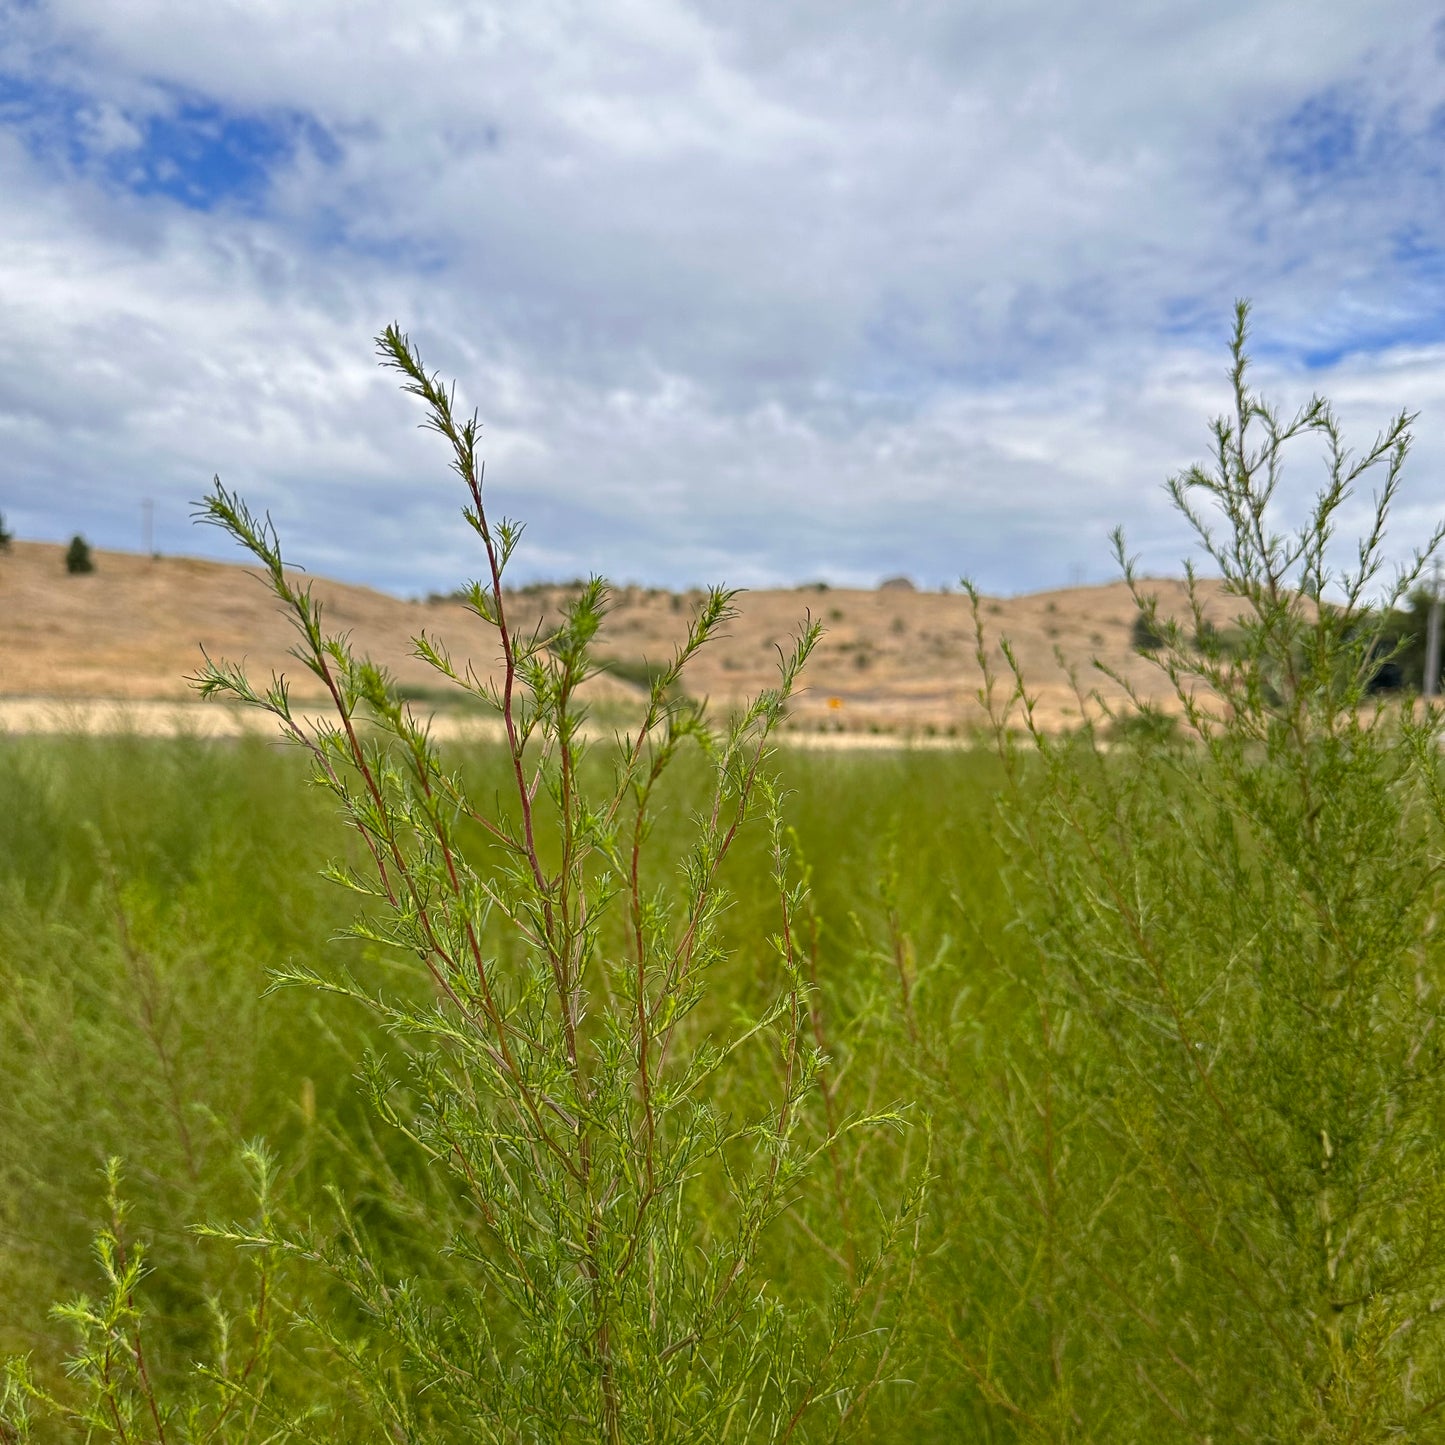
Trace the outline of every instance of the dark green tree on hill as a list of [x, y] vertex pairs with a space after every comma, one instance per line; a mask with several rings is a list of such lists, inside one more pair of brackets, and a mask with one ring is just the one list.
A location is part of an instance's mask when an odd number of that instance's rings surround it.
[[65, 562], [67, 573], [71, 575], [89, 574], [95, 570], [95, 566], [90, 548], [82, 536], [78, 534], [72, 538], [66, 553]]
[[8, 552], [11, 548], [11, 544], [13, 540], [13, 535], [6, 527], [3, 513], [0, 513], [0, 552]]
[[1373, 691], [1423, 690], [1426, 659], [1426, 644], [1429, 613], [1432, 601], [1432, 591], [1428, 585], [1420, 584], [1411, 589], [1401, 605], [1389, 609], [1382, 615], [1378, 647], [1380, 664], [1372, 684]]
[[1157, 618], [1151, 616], [1142, 609], [1135, 616], [1131, 631], [1131, 644], [1135, 651], [1152, 654], [1160, 650], [1164, 645], [1166, 640]]

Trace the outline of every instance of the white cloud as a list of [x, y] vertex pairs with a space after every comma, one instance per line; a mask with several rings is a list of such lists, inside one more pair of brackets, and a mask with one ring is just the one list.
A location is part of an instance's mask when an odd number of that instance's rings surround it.
[[[1431, 19], [1405, 3], [1322, 6], [1203, 4], [1156, 9], [1067, 5], [498, 5], [60, 0], [8, 10], [0, 66], [19, 98], [0, 103], [0, 289], [7, 298], [10, 364], [0, 369], [0, 507], [21, 533], [138, 542], [140, 497], [159, 499], [164, 547], [215, 550], [220, 541], [181, 528], [184, 506], [214, 470], [266, 507], [312, 565], [412, 592], [449, 585], [471, 564], [444, 458], [371, 358], [370, 336], [395, 317], [482, 413], [496, 495], [533, 525], [522, 567], [672, 582], [868, 581], [903, 570], [934, 584], [966, 569], [1001, 590], [1106, 574], [1108, 527], [1125, 520], [1152, 568], [1167, 569], [1187, 542], [1158, 485], [1208, 448], [1207, 418], [1227, 402], [1225, 342], [1235, 295], [1255, 296], [1261, 379], [1286, 393], [1333, 391], [1364, 442], [1400, 405], [1424, 409], [1409, 531], [1421, 530], [1445, 450], [1438, 406], [1445, 386], [1445, 239], [1440, 230], [1445, 76]], [[158, 147], [156, 122], [178, 125], [183, 105], [206, 107], [213, 146], [229, 145], [218, 116], [258, 125], [265, 194], [226, 200], [224, 170], [208, 174], [209, 211], [141, 190], [210, 160]]]
[[144, 142], [144, 132], [113, 103], [105, 102], [91, 109], [81, 111], [80, 119], [89, 147], [102, 156], [139, 148]]

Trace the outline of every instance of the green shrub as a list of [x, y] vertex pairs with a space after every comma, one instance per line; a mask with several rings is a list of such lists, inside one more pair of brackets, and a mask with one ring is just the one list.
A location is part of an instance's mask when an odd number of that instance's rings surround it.
[[1425, 678], [1429, 611], [1433, 600], [1432, 588], [1417, 584], [1394, 606], [1382, 609], [1362, 621], [1376, 636], [1376, 670], [1371, 684], [1376, 691], [1422, 691]]
[[1141, 602], [1140, 609], [1136, 614], [1131, 629], [1131, 645], [1136, 651], [1147, 654], [1156, 652], [1166, 644], [1166, 635], [1158, 620], [1151, 601]]
[[78, 533], [72, 539], [66, 551], [65, 562], [67, 573], [71, 575], [87, 574], [96, 570], [90, 547]]
[[6, 527], [3, 513], [0, 513], [0, 552], [7, 552], [11, 549], [11, 545], [13, 541], [13, 535]]
[[[1040, 901], [1022, 917], [1036, 950], [1034, 1048], [1017, 1062], [1024, 1094], [1042, 1113], [1011, 1107], [1001, 1116], [1029, 1169], [1007, 1192], [999, 1249], [1048, 1262], [1042, 1273], [1020, 1273], [1020, 1290], [1038, 1290], [1046, 1315], [1024, 1328], [1004, 1305], [975, 1333], [971, 1358], [982, 1395], [1022, 1425], [1022, 1438], [1324, 1441], [1438, 1438], [1445, 1387], [1445, 1094], [1445, 955], [1436, 925], [1445, 897], [1436, 860], [1445, 846], [1437, 714], [1385, 715], [1366, 700], [1378, 643], [1367, 596], [1381, 569], [1383, 533], [1410, 439], [1403, 413], [1358, 458], [1348, 454], [1329, 406], [1317, 398], [1286, 423], [1246, 385], [1246, 307], [1239, 306], [1234, 341], [1235, 416], [1215, 422], [1216, 464], [1175, 478], [1170, 493], [1243, 612], [1238, 653], [1195, 652], [1174, 628], [1157, 655], [1195, 742], [1190, 747], [1139, 732], [1127, 752], [1104, 751], [1093, 727], [1063, 742], [1033, 730], [1026, 691], [992, 695], [1006, 762], [1016, 782], [1007, 818]], [[1272, 516], [1283, 451], [1298, 436], [1323, 440], [1329, 473], [1305, 525], [1290, 534]], [[1328, 559], [1332, 521], [1368, 470], [1386, 471], [1355, 567], [1333, 572]], [[1035, 749], [1026, 757], [1008, 745], [1004, 724], [1020, 706]], [[1391, 606], [1420, 574], [1420, 557], [1386, 598]], [[1196, 628], [1204, 620], [1191, 573]]]
[[650, 694], [660, 679], [664, 678], [670, 671], [669, 663], [653, 659], [613, 657], [598, 658], [597, 665], [599, 669]]
[[1175, 740], [1179, 734], [1178, 716], [1163, 712], [1155, 707], [1143, 707], [1133, 711], [1121, 711], [1109, 720], [1104, 732], [1111, 744], [1120, 742], [1157, 744]]

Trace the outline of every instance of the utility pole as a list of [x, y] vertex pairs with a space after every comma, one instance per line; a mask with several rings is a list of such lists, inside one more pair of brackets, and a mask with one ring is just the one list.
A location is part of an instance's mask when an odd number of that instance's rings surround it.
[[1438, 697], [1440, 690], [1441, 650], [1441, 621], [1442, 603], [1440, 583], [1440, 565], [1438, 561], [1434, 565], [1432, 580], [1430, 609], [1428, 613], [1423, 693], [1426, 698]]
[[143, 542], [145, 555], [152, 558], [155, 554], [154, 547], [154, 500], [147, 498], [142, 501], [143, 519]]

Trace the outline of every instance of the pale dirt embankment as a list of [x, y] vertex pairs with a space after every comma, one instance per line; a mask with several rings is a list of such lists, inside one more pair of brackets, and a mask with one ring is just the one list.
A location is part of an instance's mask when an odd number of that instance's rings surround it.
[[[222, 735], [271, 730], [265, 717], [195, 700], [187, 681], [203, 655], [244, 663], [255, 682], [284, 671], [298, 702], [321, 701], [320, 684], [286, 652], [294, 637], [268, 589], [243, 565], [97, 551], [95, 573], [69, 577], [59, 545], [19, 542], [0, 556], [0, 728], [12, 732], [72, 730]], [[843, 740], [967, 736], [986, 721], [977, 697], [981, 679], [969, 600], [961, 594], [890, 588], [868, 591], [809, 587], [743, 593], [738, 616], [688, 670], [687, 691], [725, 709], [775, 681], [777, 652], [809, 614], [826, 628], [791, 710], [789, 730], [802, 736], [840, 733]], [[1097, 656], [1147, 698], [1170, 705], [1163, 675], [1130, 646], [1135, 609], [1125, 584], [1117, 583], [982, 601], [982, 615], [992, 667], [1008, 677], [999, 642], [1009, 638], [1047, 729], [1077, 726], [1080, 708], [1066, 669], [1114, 705], [1125, 705], [1124, 689], [1092, 666]], [[313, 578], [326, 623], [390, 670], [404, 687], [425, 691], [417, 705], [431, 708], [446, 684], [410, 652], [410, 639], [423, 629], [484, 675], [497, 672], [496, 639], [456, 601], [406, 601], [363, 587]], [[617, 590], [599, 650], [628, 669], [667, 657], [704, 594], [676, 594], [633, 587]], [[566, 588], [532, 588], [509, 599], [513, 626], [548, 625], [566, 602]], [[624, 716], [642, 701], [642, 688], [606, 675], [587, 684], [599, 717]], [[435, 723], [441, 735], [489, 735], [487, 719], [443, 708]], [[1184, 613], [1184, 586], [1176, 580], [1149, 581], [1165, 612]], [[1216, 622], [1228, 621], [1224, 598], [1208, 583]]]

